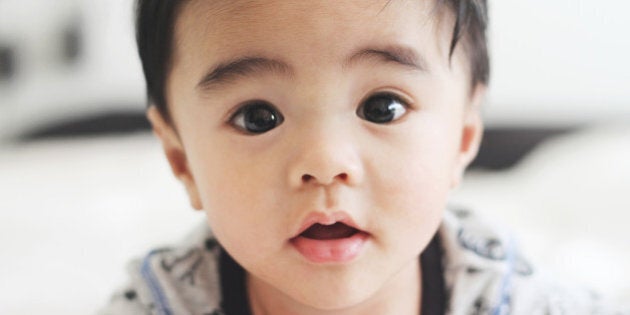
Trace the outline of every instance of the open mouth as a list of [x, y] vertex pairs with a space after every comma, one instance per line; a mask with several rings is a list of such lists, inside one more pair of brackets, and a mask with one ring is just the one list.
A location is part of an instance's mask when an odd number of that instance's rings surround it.
[[312, 225], [298, 236], [310, 239], [317, 240], [329, 240], [347, 238], [351, 237], [356, 234], [360, 232], [358, 229], [349, 226], [341, 222], [337, 222], [331, 225], [325, 225], [317, 223]]
[[346, 223], [341, 221], [337, 221], [331, 224], [313, 223], [300, 233], [290, 240], [293, 247], [304, 257], [308, 260], [314, 263], [346, 263], [351, 261], [361, 253], [362, 249], [371, 236], [368, 233], [351, 226], [352, 222]]

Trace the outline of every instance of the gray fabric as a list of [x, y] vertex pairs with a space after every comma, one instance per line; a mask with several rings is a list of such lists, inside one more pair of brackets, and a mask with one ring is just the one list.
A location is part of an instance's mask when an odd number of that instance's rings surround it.
[[[515, 242], [507, 231], [487, 223], [481, 218], [468, 210], [452, 209], [446, 211], [439, 231], [444, 252], [443, 259], [447, 301], [447, 314], [456, 315], [533, 315], [540, 314], [559, 315], [563, 314], [578, 315], [630, 315], [630, 310], [622, 311], [610, 308], [595, 294], [585, 290], [564, 287], [553, 282], [541, 272], [537, 272], [521, 255]], [[220, 308], [221, 292], [219, 273], [219, 247], [211, 232], [205, 224], [178, 246], [155, 250], [142, 259], [134, 261], [129, 265], [130, 283], [113, 296], [108, 305], [99, 314], [105, 315], [122, 314], [190, 314], [219, 315], [224, 314]]]

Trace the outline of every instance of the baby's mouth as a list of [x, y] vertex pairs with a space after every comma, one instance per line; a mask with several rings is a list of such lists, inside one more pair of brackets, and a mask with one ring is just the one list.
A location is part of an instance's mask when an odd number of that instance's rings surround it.
[[307, 216], [297, 235], [290, 239], [290, 243], [293, 248], [307, 260], [311, 263], [320, 264], [343, 264], [348, 263], [360, 255], [370, 238], [370, 234], [360, 229], [358, 225], [353, 221], [350, 215], [341, 211], [330, 214], [320, 213], [314, 212]]
[[349, 226], [341, 222], [337, 222], [331, 225], [325, 225], [317, 223], [312, 225], [306, 230], [299, 235], [299, 236], [310, 239], [319, 240], [330, 240], [337, 239], [348, 238], [360, 232], [359, 230]]

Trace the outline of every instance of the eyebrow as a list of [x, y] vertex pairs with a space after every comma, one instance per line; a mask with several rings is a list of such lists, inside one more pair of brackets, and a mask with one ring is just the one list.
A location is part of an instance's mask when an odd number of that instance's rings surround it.
[[256, 75], [268, 74], [270, 73], [285, 76], [293, 76], [293, 70], [287, 63], [282, 61], [258, 56], [247, 56], [221, 63], [211, 68], [202, 78], [197, 85], [197, 89], [208, 90], [233, 82], [242, 77], [252, 77]]
[[428, 72], [427, 62], [416, 50], [408, 46], [396, 45], [389, 45], [378, 48], [370, 47], [363, 48], [358, 50], [349, 57], [344, 63], [344, 67], [347, 67], [360, 60], [373, 57], [381, 58], [386, 61], [395, 63], [411, 69], [424, 72]]
[[[208, 91], [234, 82], [240, 78], [255, 77], [256, 75], [275, 74], [282, 76], [290, 77], [294, 75], [293, 68], [287, 63], [281, 60], [273, 59], [260, 56], [247, 56], [223, 62], [211, 68], [201, 79], [197, 84], [197, 88], [204, 91]], [[428, 72], [427, 64], [424, 58], [412, 48], [406, 46], [394, 45], [390, 45], [382, 47], [367, 47], [357, 50], [344, 60], [343, 65], [344, 70], [359, 61], [366, 59], [377, 57], [387, 62], [392, 62], [417, 71]]]

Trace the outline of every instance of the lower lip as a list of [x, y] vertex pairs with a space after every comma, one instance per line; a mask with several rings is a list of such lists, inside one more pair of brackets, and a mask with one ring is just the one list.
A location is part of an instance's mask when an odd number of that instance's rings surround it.
[[369, 236], [363, 232], [359, 232], [347, 238], [326, 240], [321, 240], [311, 239], [299, 236], [291, 240], [292, 245], [296, 248], [298, 252], [308, 260], [315, 263], [343, 263], [348, 262], [355, 258], [361, 251], [365, 244]]

